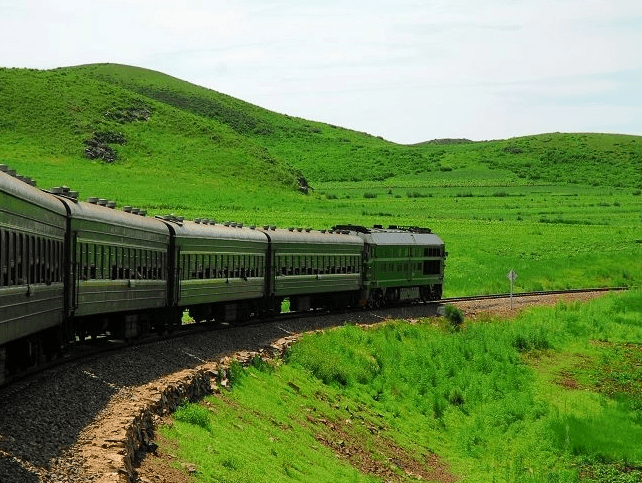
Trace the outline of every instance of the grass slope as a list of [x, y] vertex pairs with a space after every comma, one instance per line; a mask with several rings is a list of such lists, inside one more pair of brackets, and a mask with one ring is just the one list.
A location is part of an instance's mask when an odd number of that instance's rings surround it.
[[455, 330], [445, 322], [438, 326], [428, 319], [413, 324], [397, 320], [366, 329], [352, 325], [307, 335], [291, 349], [284, 361], [265, 362], [256, 357], [250, 368], [233, 365], [229, 372], [233, 389], [177, 410], [172, 424], [159, 430], [167, 440], [176, 441], [171, 450], [183, 461], [193, 464], [194, 481], [324, 481], [603, 482], [634, 483], [642, 479], [642, 435], [640, 370], [642, 333], [642, 293], [637, 291], [620, 295], [610, 295], [587, 304], [572, 303], [528, 310], [513, 320], [483, 319]]
[[[337, 223], [427, 225], [444, 238], [449, 249], [446, 294], [499, 292], [508, 290], [505, 274], [512, 269], [519, 273], [516, 290], [523, 290], [612, 285], [635, 285], [642, 278], [640, 225], [642, 218], [642, 137], [599, 134], [545, 134], [505, 140], [472, 143], [460, 140], [405, 146], [347, 129], [279, 114], [157, 72], [114, 64], [98, 64], [50, 70], [0, 69], [0, 161], [37, 180], [42, 188], [65, 184], [81, 192], [81, 197], [98, 196], [147, 209], [152, 214], [170, 213], [258, 224], [328, 228]], [[87, 159], [86, 150], [114, 160]], [[313, 189], [303, 196], [298, 188], [308, 182]]]

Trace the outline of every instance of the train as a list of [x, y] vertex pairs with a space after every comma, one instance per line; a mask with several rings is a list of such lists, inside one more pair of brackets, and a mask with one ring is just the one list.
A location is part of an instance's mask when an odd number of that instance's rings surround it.
[[145, 211], [128, 206], [118, 209], [113, 201], [92, 197], [80, 202], [78, 193], [64, 186], [42, 191], [31, 179], [20, 176], [6, 166], [0, 164], [0, 385], [6, 377], [59, 356], [80, 340], [104, 335], [128, 341], [150, 331], [165, 332], [180, 324], [186, 310], [195, 321], [236, 322], [275, 316], [285, 308], [300, 313], [317, 309], [333, 310], [351, 307], [379, 307], [386, 304], [440, 300], [442, 293], [446, 254], [444, 242], [428, 228], [376, 225], [372, 228], [339, 224], [327, 230], [257, 226], [200, 218], [189, 221], [174, 215], [148, 217]]

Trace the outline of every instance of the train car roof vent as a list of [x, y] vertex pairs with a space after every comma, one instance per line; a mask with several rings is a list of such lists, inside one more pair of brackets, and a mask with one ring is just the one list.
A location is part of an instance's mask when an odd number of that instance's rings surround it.
[[276, 231], [276, 227], [277, 229], [276, 225], [272, 225], [271, 227], [270, 225], [270, 230], [275, 231]]
[[8, 170], [8, 166], [4, 165], [5, 164], [0, 164], [0, 172], [7, 172]]
[[106, 199], [98, 199], [97, 204], [101, 206], [107, 206], [108, 204], [108, 200]]
[[50, 191], [52, 194], [59, 195], [63, 194], [63, 188], [61, 187], [53, 187]]
[[310, 228], [305, 228], [305, 230], [308, 234], [309, 233], [313, 230]]
[[298, 232], [302, 232], [303, 230], [303, 228], [299, 227], [297, 229]]
[[210, 219], [210, 225], [216, 225], [217, 221], [214, 219]]
[[268, 230], [270, 229], [270, 226], [268, 225], [263, 225], [263, 229], [267, 231]]
[[[107, 201], [105, 205], [107, 208], [114, 209], [116, 208], [116, 202], [114, 201]], [[100, 201], [99, 199], [99, 203], [100, 205]]]
[[138, 214], [140, 211], [140, 209], [136, 207], [133, 207], [131, 211], [132, 214]]
[[250, 227], [249, 227], [251, 230], [255, 230], [256, 228], [256, 226], [254, 225], [250, 225]]
[[9, 169], [5, 172], [7, 172], [7, 174], [13, 177], [17, 176], [16, 175], [16, 171], [12, 169]]
[[77, 191], [69, 191], [68, 194], [69, 197], [75, 200], [77, 200], [79, 196], [79, 192]]
[[236, 224], [237, 228], [243, 228], [244, 226], [244, 224], [242, 223], [238, 223]]
[[294, 227], [290, 227], [289, 226], [288, 231], [293, 232], [295, 228]]
[[87, 200], [88, 203], [93, 204], [97, 204], [98, 202], [98, 198], [96, 197], [89, 197]]
[[372, 228], [377, 229], [383, 229], [383, 225], [377, 224], [376, 224], [372, 226], [374, 227]]
[[195, 222], [193, 223], [200, 224], [201, 220], [200, 218], [196, 218], [193, 221]]
[[231, 223], [229, 221], [225, 221], [224, 224], [224, 226], [229, 227]]
[[141, 210], [143, 209], [139, 210], [138, 215], [144, 217], [146, 216], [146, 210]]
[[176, 221], [180, 223], [182, 223], [184, 221], [184, 217], [182, 216], [179, 216], [175, 217]]
[[132, 211], [132, 207], [128, 205], [127, 205], [125, 206], [124, 206], [122, 210], [123, 210], [123, 212], [131, 213]]
[[323, 230], [322, 228], [321, 233], [325, 233], [328, 231], [324, 229]]

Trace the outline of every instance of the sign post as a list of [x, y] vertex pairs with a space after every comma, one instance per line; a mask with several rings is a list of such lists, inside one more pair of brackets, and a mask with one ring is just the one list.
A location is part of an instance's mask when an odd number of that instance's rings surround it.
[[513, 305], [513, 284], [518, 275], [515, 271], [511, 270], [510, 270], [507, 275], [507, 276], [510, 281], [510, 307], [512, 311]]

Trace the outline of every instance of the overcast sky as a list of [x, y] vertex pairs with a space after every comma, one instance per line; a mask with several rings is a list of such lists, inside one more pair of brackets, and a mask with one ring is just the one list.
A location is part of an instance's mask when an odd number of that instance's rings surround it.
[[498, 139], [548, 132], [612, 132], [642, 135], [642, 5], [639, 0], [315, 0], [137, 0], [0, 0], [0, 66], [44, 69], [97, 62], [121, 63], [154, 69], [281, 113], [364, 131], [400, 143], [413, 143], [438, 138]]

